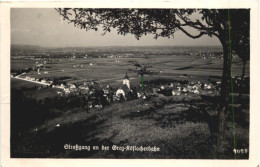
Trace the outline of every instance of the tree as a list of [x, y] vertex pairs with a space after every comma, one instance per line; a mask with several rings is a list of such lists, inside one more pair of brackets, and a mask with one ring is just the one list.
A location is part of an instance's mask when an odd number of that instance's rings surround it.
[[[223, 51], [223, 67], [221, 91], [221, 99], [219, 107], [219, 131], [224, 131], [227, 115], [228, 108], [227, 110], [230, 88], [232, 55], [231, 46], [235, 46], [233, 51], [237, 53], [242, 58], [246, 58], [250, 54], [245, 54], [241, 49], [247, 50], [249, 47], [249, 10], [245, 9], [195, 9], [197, 10], [189, 9], [74, 9], [66, 8], [62, 9], [56, 9], [60, 15], [62, 15], [64, 19], [72, 23], [77, 27], [86, 30], [94, 30], [103, 29], [103, 36], [112, 29], [116, 29], [117, 33], [122, 35], [133, 34], [138, 40], [142, 35], [153, 34], [155, 39], [159, 37], [174, 37], [175, 32], [179, 30], [189, 37], [194, 39], [199, 38], [205, 35], [217, 37], [222, 45]], [[194, 34], [190, 33], [187, 27], [197, 30], [198, 34]], [[195, 15], [199, 15], [201, 19], [190, 19]], [[238, 42], [241, 40], [246, 40], [246, 42]]]
[[[242, 73], [241, 81], [243, 81], [245, 73], [245, 69], [246, 63], [249, 59], [250, 52], [249, 39], [250, 18], [249, 12], [250, 11], [244, 10], [240, 12], [240, 14], [235, 17], [233, 17], [230, 21], [233, 26], [233, 28], [236, 33], [235, 35], [233, 34], [234, 35], [230, 38], [233, 40], [232, 46], [232, 50], [241, 58], [243, 62]], [[235, 20], [238, 19], [240, 20]]]

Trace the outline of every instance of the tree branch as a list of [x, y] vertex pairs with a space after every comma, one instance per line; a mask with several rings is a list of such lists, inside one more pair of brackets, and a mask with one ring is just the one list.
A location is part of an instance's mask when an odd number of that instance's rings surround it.
[[[197, 20], [196, 22], [189, 21], [182, 16], [177, 10], [176, 12], [177, 16], [186, 24], [184, 25], [187, 25], [199, 30], [214, 30], [214, 28], [212, 27], [207, 27], [201, 23], [201, 22]], [[209, 23], [208, 25], [212, 26], [212, 24], [210, 25]]]
[[109, 25], [105, 27], [106, 31], [105, 29], [104, 33], [102, 33], [103, 36], [107, 33], [108, 29], [110, 33], [110, 27], [111, 27], [113, 23], [116, 19], [114, 18], [110, 23]]
[[214, 25], [210, 23], [207, 16], [205, 16], [205, 20], [208, 25], [212, 26]]
[[[219, 34], [216, 33], [214, 28], [212, 27], [205, 27], [205, 25], [204, 25], [200, 22], [199, 21], [195, 22], [189, 21], [184, 18], [177, 10], [176, 12], [177, 16], [186, 24], [180, 24], [179, 27], [184, 26], [189, 26], [198, 30], [208, 31], [207, 32], [209, 33], [203, 32], [203, 34], [201, 36], [203, 35], [206, 34], [211, 34], [219, 38]], [[190, 34], [186, 31], [183, 29], [182, 30], [183, 32], [190, 37], [193, 35]], [[211, 26], [212, 26], [212, 24], [208, 24], [208, 20], [206, 20], [207, 24]], [[201, 37], [200, 36], [198, 37], [197, 38]], [[188, 35], [192, 35], [190, 36]], [[196, 26], [197, 25], [199, 26]]]
[[178, 29], [179, 29], [184, 33], [191, 38], [195, 39], [200, 37], [208, 33], [205, 32], [200, 32], [200, 34], [196, 35], [197, 36], [192, 35], [185, 30], [181, 27], [178, 27]]

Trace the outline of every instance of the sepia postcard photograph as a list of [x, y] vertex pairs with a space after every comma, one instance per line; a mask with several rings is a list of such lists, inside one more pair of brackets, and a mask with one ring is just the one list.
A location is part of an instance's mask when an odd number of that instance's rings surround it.
[[10, 131], [9, 144], [10, 159], [98, 159], [147, 159], [240, 160], [249, 161], [251, 156], [257, 155], [258, 151], [251, 152], [251, 132], [256, 133], [252, 126], [252, 114], [257, 119], [252, 107], [252, 94], [259, 93], [259, 88], [252, 92], [252, 78], [259, 78], [252, 69], [252, 60], [257, 63], [257, 54], [252, 54], [252, 35], [259, 33], [251, 29], [255, 20], [252, 16], [251, 6], [210, 8], [204, 7], [141, 7], [137, 6], [121, 7], [102, 6], [98, 7], [62, 6], [43, 7], [39, 6], [27, 7], [9, 7], [10, 40], [8, 60], [10, 64], [6, 72], [9, 85], [9, 127]]

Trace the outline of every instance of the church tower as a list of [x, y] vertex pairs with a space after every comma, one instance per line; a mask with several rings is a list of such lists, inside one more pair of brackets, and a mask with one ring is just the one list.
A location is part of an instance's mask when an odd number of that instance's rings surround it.
[[123, 85], [127, 85], [127, 86], [130, 90], [130, 81], [128, 76], [127, 73], [126, 74], [123, 81]]

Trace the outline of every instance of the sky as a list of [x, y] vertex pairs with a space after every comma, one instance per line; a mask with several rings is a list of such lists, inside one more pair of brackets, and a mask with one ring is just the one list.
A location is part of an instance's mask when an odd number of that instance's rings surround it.
[[[193, 39], [188, 37], [180, 31], [176, 32], [174, 39], [172, 37], [171, 39], [159, 37], [158, 39], [153, 39], [153, 35], [142, 36], [138, 41], [133, 35], [129, 34], [125, 36], [121, 35], [118, 35], [116, 31], [114, 30], [104, 36], [101, 35], [103, 31], [96, 31], [92, 30], [88, 31], [74, 27], [74, 25], [64, 21], [54, 8], [12, 8], [11, 11], [11, 44], [24, 45], [36, 45], [48, 47], [76, 47], [99, 46], [151, 46], [155, 45], [160, 46], [220, 46], [219, 40], [215, 37], [202, 36], [202, 37], [197, 39]], [[198, 34], [196, 31], [189, 30], [195, 35]]]

